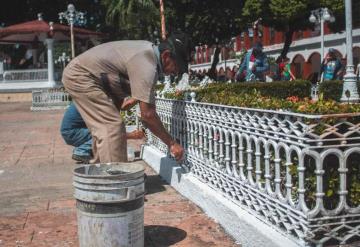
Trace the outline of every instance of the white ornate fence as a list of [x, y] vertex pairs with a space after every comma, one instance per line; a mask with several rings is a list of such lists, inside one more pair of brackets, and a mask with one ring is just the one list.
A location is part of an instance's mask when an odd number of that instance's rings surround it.
[[[233, 107], [218, 105], [162, 99], [158, 99], [156, 104], [158, 113], [167, 129], [186, 149], [186, 164], [194, 175], [210, 186], [226, 196], [258, 218], [275, 227], [303, 246], [323, 246], [358, 241], [360, 235], [360, 114], [312, 115]], [[148, 132], [148, 144], [166, 153], [168, 148], [157, 138]]]
[[19, 82], [38, 81], [47, 81], [48, 79], [48, 70], [46, 69], [28, 69], [24, 70], [6, 70], [3, 75], [3, 79], [2, 77], [3, 82], [15, 82], [13, 83]]
[[53, 89], [36, 90], [32, 91], [32, 103], [31, 110], [33, 111], [44, 110], [63, 109], [67, 107], [70, 103], [71, 102], [71, 98], [69, 94], [62, 88], [51, 88]]

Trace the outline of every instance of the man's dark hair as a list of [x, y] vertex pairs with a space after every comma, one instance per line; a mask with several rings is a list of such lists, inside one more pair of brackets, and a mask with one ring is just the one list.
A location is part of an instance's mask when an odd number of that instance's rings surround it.
[[180, 74], [184, 73], [188, 71], [188, 65], [190, 54], [190, 40], [188, 35], [180, 31], [175, 31], [164, 41], [162, 41], [159, 45], [159, 49], [160, 55], [164, 50], [169, 50], [171, 54], [172, 58], [174, 58], [179, 68], [179, 72]]

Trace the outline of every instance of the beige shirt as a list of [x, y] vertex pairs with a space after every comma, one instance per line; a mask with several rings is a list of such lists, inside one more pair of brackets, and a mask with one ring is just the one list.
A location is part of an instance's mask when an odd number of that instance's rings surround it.
[[[154, 52], [152, 43], [147, 41], [114, 41], [96, 46], [88, 50], [77, 57], [67, 66], [66, 71], [68, 77], [80, 76], [80, 78], [86, 76], [92, 79], [93, 83], [104, 83], [102, 79], [102, 74], [106, 74], [108, 79], [108, 84], [112, 95], [121, 99], [131, 95], [131, 97], [144, 102], [154, 104], [155, 100], [154, 90], [154, 86], [158, 78], [157, 63], [157, 59]], [[106, 86], [103, 88], [106, 90]]]

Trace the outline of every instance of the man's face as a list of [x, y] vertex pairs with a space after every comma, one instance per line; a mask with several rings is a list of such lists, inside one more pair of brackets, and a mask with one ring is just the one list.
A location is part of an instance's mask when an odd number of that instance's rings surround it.
[[176, 61], [171, 55], [170, 51], [166, 50], [163, 52], [162, 52], [161, 56], [163, 68], [163, 71], [165, 75], [174, 75], [179, 73], [179, 69], [177, 65]]

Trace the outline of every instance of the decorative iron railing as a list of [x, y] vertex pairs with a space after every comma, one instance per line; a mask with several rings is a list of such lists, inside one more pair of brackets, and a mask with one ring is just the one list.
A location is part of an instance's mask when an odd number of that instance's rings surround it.
[[20, 82], [39, 81], [47, 81], [48, 79], [48, 70], [46, 69], [28, 69], [24, 70], [6, 70], [3, 75], [2, 81], [0, 81], [1, 82]]
[[[157, 99], [157, 111], [165, 126], [169, 131], [186, 149], [186, 164], [193, 174], [207, 184], [232, 200], [240, 206], [268, 224], [275, 226], [302, 246], [342, 244], [357, 241], [360, 237], [360, 114], [310, 115], [267, 110], [232, 107], [221, 105], [161, 99]], [[149, 132], [147, 144], [157, 148], [161, 152], [167, 153], [167, 147], [156, 137]]]
[[65, 88], [51, 88], [53, 89], [36, 90], [32, 91], [32, 103], [31, 110], [35, 111], [42, 110], [64, 109], [65, 108], [69, 105], [71, 101], [71, 97], [70, 96], [64, 89]]
[[130, 109], [126, 111], [121, 111], [121, 113], [120, 113], [124, 121], [126, 126], [133, 126], [139, 129], [139, 107], [137, 106], [135, 106]]

